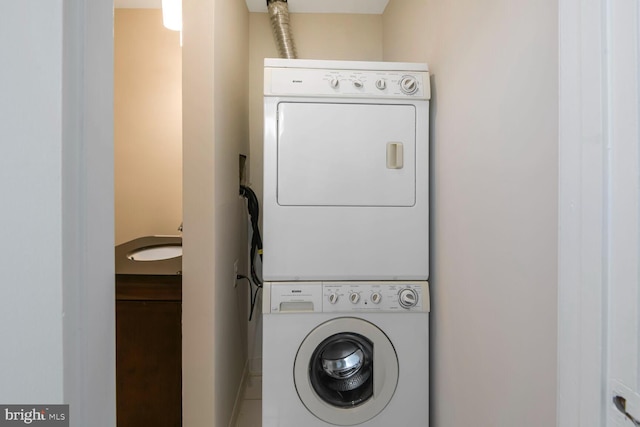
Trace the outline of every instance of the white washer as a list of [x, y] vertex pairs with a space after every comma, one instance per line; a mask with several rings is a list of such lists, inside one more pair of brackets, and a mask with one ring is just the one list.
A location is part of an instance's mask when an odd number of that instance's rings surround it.
[[265, 283], [263, 298], [264, 325], [263, 382], [263, 427], [323, 427], [332, 426], [403, 427], [428, 426], [429, 388], [428, 328], [429, 291], [427, 282], [302, 282], [298, 283]]
[[427, 280], [429, 272], [429, 193], [429, 162], [428, 125], [430, 89], [427, 65], [406, 63], [265, 59], [264, 82], [264, 238], [263, 277], [267, 281], [334, 280]]

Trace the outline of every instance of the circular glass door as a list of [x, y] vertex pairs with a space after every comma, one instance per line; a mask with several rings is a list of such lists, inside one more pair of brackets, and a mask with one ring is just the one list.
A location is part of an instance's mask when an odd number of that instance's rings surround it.
[[309, 379], [313, 389], [320, 398], [331, 405], [342, 408], [357, 406], [369, 400], [373, 395], [373, 343], [361, 335], [353, 333], [338, 333], [324, 340], [313, 353], [309, 365]]
[[397, 356], [390, 340], [378, 327], [362, 319], [346, 317], [334, 319], [319, 325], [305, 338], [298, 351], [294, 366], [294, 380], [299, 397], [307, 409], [321, 420], [337, 425], [354, 425], [362, 423], [374, 417], [384, 409], [394, 394], [398, 378], [398, 365]]

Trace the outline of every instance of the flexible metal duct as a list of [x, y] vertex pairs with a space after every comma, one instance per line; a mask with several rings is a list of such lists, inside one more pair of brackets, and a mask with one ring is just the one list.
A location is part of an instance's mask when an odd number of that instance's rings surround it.
[[297, 58], [297, 54], [291, 31], [289, 16], [288, 5], [286, 0], [266, 0], [272, 28], [280, 57], [289, 59], [293, 59]]

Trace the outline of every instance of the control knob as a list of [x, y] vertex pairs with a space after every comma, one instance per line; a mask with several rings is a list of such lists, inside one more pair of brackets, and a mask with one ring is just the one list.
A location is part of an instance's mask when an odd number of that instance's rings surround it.
[[330, 81], [330, 86], [335, 89], [339, 87], [339, 80], [336, 78], [332, 78]]
[[360, 299], [360, 294], [356, 292], [353, 292], [349, 294], [349, 299], [351, 303], [356, 304]]
[[329, 294], [328, 299], [331, 304], [336, 304], [338, 301], [339, 297], [337, 293], [333, 292]]
[[415, 94], [418, 90], [419, 86], [416, 78], [412, 76], [404, 76], [400, 81], [400, 88], [403, 93], [410, 95]]
[[416, 306], [418, 302], [418, 295], [415, 290], [410, 288], [406, 288], [399, 291], [398, 298], [399, 304], [404, 308], [410, 308]]
[[359, 89], [363, 87], [363, 82], [359, 80], [354, 80], [353, 83], [354, 87]]
[[379, 304], [382, 298], [381, 294], [378, 292], [374, 292], [371, 296], [371, 302], [375, 304]]
[[375, 84], [376, 88], [380, 90], [382, 90], [386, 89], [386, 81], [383, 79], [378, 79]]

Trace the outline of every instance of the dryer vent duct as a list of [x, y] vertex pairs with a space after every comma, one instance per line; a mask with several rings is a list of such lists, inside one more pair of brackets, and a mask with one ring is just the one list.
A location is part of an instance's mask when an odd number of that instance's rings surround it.
[[291, 31], [291, 30], [287, 0], [267, 0], [268, 13], [269, 13], [272, 29], [277, 46], [279, 54], [281, 58], [293, 59], [297, 58], [297, 55]]

